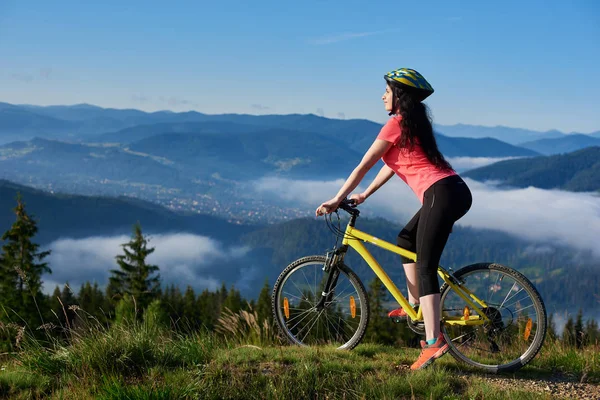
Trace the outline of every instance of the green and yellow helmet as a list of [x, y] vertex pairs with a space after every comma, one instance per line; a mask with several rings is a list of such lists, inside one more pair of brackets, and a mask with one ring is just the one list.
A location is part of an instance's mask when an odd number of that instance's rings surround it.
[[384, 75], [384, 77], [388, 83], [399, 86], [400, 87], [415, 95], [418, 100], [422, 101], [434, 92], [434, 89], [420, 73], [413, 69], [405, 68], [400, 68], [395, 70], [391, 71]]

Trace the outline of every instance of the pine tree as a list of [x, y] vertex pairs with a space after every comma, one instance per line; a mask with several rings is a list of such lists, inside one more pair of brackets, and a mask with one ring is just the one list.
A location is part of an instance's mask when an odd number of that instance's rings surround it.
[[271, 289], [268, 283], [268, 278], [264, 284], [259, 295], [258, 300], [256, 307], [257, 312], [259, 320], [261, 327], [264, 320], [267, 320], [269, 325], [271, 324], [273, 319], [272, 315], [271, 298]]
[[76, 318], [76, 314], [74, 310], [70, 309], [70, 306], [75, 305], [79, 305], [77, 300], [74, 295], [73, 291], [72, 291], [68, 281], [67, 281], [63, 287], [62, 292], [60, 296], [61, 301], [64, 307], [64, 311], [61, 306], [60, 313], [64, 316], [65, 312], [68, 319], [68, 323], [66, 323], [66, 327], [73, 327], [75, 318]]
[[65, 323], [65, 318], [60, 301], [61, 293], [59, 286], [57, 285], [53, 293], [48, 300], [48, 304], [51, 311], [48, 320], [52, 320], [52, 316], [54, 319], [53, 323], [57, 323], [64, 327]]
[[569, 317], [563, 331], [562, 338], [564, 344], [571, 347], [575, 345], [575, 335], [576, 335], [574, 327], [574, 323], [572, 317]]
[[[51, 273], [51, 270], [43, 259], [49, 255], [50, 251], [39, 252], [39, 245], [32, 241], [38, 230], [36, 221], [27, 214], [24, 203], [19, 193], [17, 199], [17, 205], [13, 210], [16, 215], [16, 220], [10, 229], [4, 233], [1, 239], [4, 243], [2, 247], [2, 254], [0, 258], [0, 298], [8, 314], [8, 319], [23, 321], [32, 329], [44, 323], [40, 310], [45, 309], [46, 296], [42, 292], [42, 282], [41, 278], [43, 273]], [[6, 313], [2, 312], [0, 318], [7, 318]], [[14, 315], [10, 309], [19, 314], [19, 319]]]
[[228, 297], [228, 292], [226, 286], [224, 282], [222, 282], [222, 284], [221, 289], [217, 292], [219, 313], [220, 313], [227, 297]]
[[201, 322], [202, 326], [209, 330], [213, 329], [218, 318], [219, 313], [218, 306], [218, 293], [210, 292], [207, 288], [197, 297], [197, 308], [199, 312], [199, 318]]
[[131, 241], [121, 245], [125, 254], [116, 256], [117, 262], [120, 268], [119, 270], [111, 270], [112, 275], [110, 278], [110, 293], [122, 298], [125, 293], [134, 296], [137, 310], [143, 310], [153, 299], [158, 298], [158, 294], [160, 286], [160, 275], [156, 273], [159, 269], [159, 266], [151, 265], [146, 263], [146, 258], [154, 252], [155, 248], [147, 248], [148, 239], [143, 236], [141, 227], [138, 222], [134, 227]]
[[578, 349], [579, 349], [583, 347], [584, 336], [584, 329], [583, 320], [582, 309], [580, 308], [577, 315], [575, 324], [574, 328], [575, 336], [575, 344]]
[[585, 330], [585, 339], [586, 337], [585, 345], [597, 345], [600, 338], [600, 332], [598, 324], [595, 320], [591, 318], [587, 320]]
[[392, 344], [397, 340], [391, 332], [392, 322], [385, 315], [385, 310], [383, 306], [387, 295], [387, 290], [379, 278], [374, 278], [369, 285], [368, 294], [370, 309], [370, 319], [366, 334], [366, 338], [368, 341], [386, 344]]
[[183, 298], [180, 289], [173, 284], [167, 287], [161, 298], [161, 303], [168, 316], [169, 321], [175, 324], [179, 324], [179, 320], [183, 314]]
[[92, 307], [92, 288], [89, 281], [83, 284], [82, 284], [78, 294], [78, 302], [80, 307], [86, 312], [91, 314], [93, 312]]
[[554, 320], [554, 314], [550, 313], [548, 317], [547, 330], [548, 337], [552, 340], [556, 339], [557, 336], [556, 331], [556, 326]]
[[193, 330], [197, 329], [198, 325], [198, 318], [199, 314], [197, 310], [196, 298], [195, 293], [192, 287], [188, 285], [183, 297], [183, 317], [186, 322], [186, 327], [189, 327], [189, 329]]
[[101, 321], [104, 321], [107, 308], [106, 304], [106, 300], [104, 294], [100, 289], [97, 282], [95, 282], [91, 290], [91, 305], [90, 303], [91, 310], [90, 312]]
[[227, 296], [224, 301], [223, 307], [227, 307], [231, 312], [235, 313], [239, 312], [242, 308], [243, 301], [240, 292], [232, 285], [229, 291]]

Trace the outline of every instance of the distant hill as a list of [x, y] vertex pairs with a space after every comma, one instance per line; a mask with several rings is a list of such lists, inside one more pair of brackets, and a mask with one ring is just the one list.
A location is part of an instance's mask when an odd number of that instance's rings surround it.
[[455, 138], [437, 134], [436, 139], [440, 150], [446, 157], [528, 157], [540, 155], [538, 152], [509, 144], [493, 138]]
[[[129, 143], [161, 134], [181, 133], [202, 135], [216, 133], [227, 136], [245, 133], [246, 134], [265, 130], [264, 126], [221, 121], [214, 121], [210, 122], [166, 123], [136, 126], [116, 132], [91, 136], [85, 139], [89, 142]], [[491, 138], [474, 139], [470, 138], [452, 138], [437, 133], [438, 144], [443, 154], [449, 157], [511, 157], [534, 156], [540, 154], [534, 151], [505, 143], [499, 140]], [[350, 148], [359, 152], [363, 152], [370, 146], [381, 126], [380, 125], [364, 124], [364, 132], [360, 124], [352, 125], [355, 130], [354, 135], [345, 135], [351, 131], [341, 130], [344, 134], [338, 136], [340, 131], [332, 128], [321, 128], [316, 125], [306, 124], [314, 127], [320, 131], [299, 131], [312, 134], [316, 132], [331, 139], [338, 140]], [[300, 126], [293, 126], [296, 131]], [[317, 116], [321, 120], [327, 120]]]
[[321, 179], [333, 179], [348, 174], [358, 164], [362, 155], [323, 135], [313, 133], [289, 131], [281, 129], [269, 129], [248, 134], [244, 133], [238, 134], [168, 134], [158, 135], [133, 143], [128, 146], [132, 151], [154, 155], [168, 159], [199, 175], [209, 176], [216, 172], [230, 179], [242, 180], [262, 177], [268, 175], [281, 175], [291, 177], [317, 176]]
[[129, 153], [117, 147], [108, 147], [92, 146], [38, 138], [25, 142], [15, 142], [0, 146], [0, 178], [24, 182], [29, 176], [47, 182], [56, 182], [60, 180], [66, 180], [74, 183], [89, 179], [107, 179], [113, 181], [141, 182], [149, 184], [160, 184], [175, 185], [187, 182], [187, 178], [181, 176], [180, 172], [165, 161], [161, 162], [149, 156]]
[[208, 215], [176, 213], [153, 203], [127, 197], [114, 197], [82, 196], [58, 193], [54, 194], [0, 179], [0, 228], [3, 232], [11, 226], [15, 219], [13, 209], [16, 205], [17, 191], [21, 194], [27, 210], [38, 222], [39, 232], [36, 240], [40, 243], [45, 244], [62, 237], [77, 237], [130, 234], [132, 225], [139, 221], [145, 231], [154, 233], [185, 232], [206, 235], [229, 243], [234, 242], [243, 234], [253, 230], [253, 226], [229, 224], [225, 220]]
[[[28, 113], [33, 118], [51, 118], [55, 122], [47, 127], [54, 133], [59, 132], [62, 138], [90, 140], [90, 136], [97, 141], [127, 143], [157, 134], [172, 132], [195, 132], [196, 128], [179, 126], [188, 123], [225, 123], [258, 127], [262, 129], [269, 128], [318, 133], [341, 141], [356, 151], [364, 152], [381, 127], [380, 123], [362, 119], [332, 119], [309, 114], [267, 115], [226, 114], [209, 115], [194, 111], [182, 112], [159, 111], [149, 113], [133, 109], [117, 109], [103, 108], [87, 104], [67, 106], [51, 106], [13, 105], [2, 103], [5, 107], [10, 106]], [[436, 131], [447, 137], [492, 138], [515, 145], [521, 143], [540, 139], [562, 137], [564, 133], [557, 131], [540, 132], [517, 128], [501, 127], [490, 127], [458, 124], [456, 125], [435, 125]], [[27, 127], [28, 121], [22, 121], [16, 125], [14, 120], [10, 138], [4, 139], [0, 134], [0, 144], [14, 140], [21, 135], [19, 140], [27, 140], [33, 136], [48, 137], [43, 131], [32, 131]], [[149, 134], [144, 136], [140, 130], [117, 133], [123, 130], [141, 125], [149, 126], [155, 124], [175, 124], [170, 127], [166, 125], [154, 128], [148, 127]], [[0, 113], [0, 126], [7, 125], [6, 122]], [[104, 140], [97, 135], [108, 134]], [[61, 120], [62, 125], [56, 123]]]
[[481, 181], [491, 180], [499, 181], [508, 186], [523, 187], [532, 186], [547, 189], [555, 188], [573, 191], [600, 191], [600, 147], [590, 147], [577, 151], [560, 155], [546, 156], [517, 160], [508, 160], [495, 163], [491, 165], [471, 170], [462, 174], [466, 177]]
[[48, 137], [53, 137], [70, 131], [74, 129], [76, 125], [71, 122], [31, 112], [24, 108], [6, 103], [0, 103], [0, 138], [2, 141], [0, 143], [21, 140], [24, 135], [45, 135]]
[[578, 134], [572, 134], [563, 137], [551, 139], [544, 139], [523, 143], [520, 146], [537, 152], [541, 154], [548, 155], [558, 154], [571, 152], [588, 147], [596, 146], [600, 146], [600, 137], [597, 138], [590, 135]]
[[243, 133], [234, 134], [208, 133], [202, 135], [177, 133], [157, 135], [130, 144], [125, 147], [66, 142], [37, 138], [24, 142], [14, 142], [0, 146], [0, 178], [20, 181], [30, 176], [50, 182], [60, 179], [79, 181], [90, 179], [132, 182], [162, 185], [168, 187], [184, 187], [194, 178], [206, 179], [216, 173], [226, 178], [238, 180], [257, 179], [266, 175], [280, 175], [294, 177], [318, 176], [322, 179], [332, 179], [347, 174], [358, 164], [362, 155], [327, 137], [314, 133], [269, 129], [248, 135]]
[[519, 128], [514, 128], [502, 126], [497, 126], [493, 127], [462, 124], [454, 125], [436, 125], [434, 129], [444, 135], [452, 137], [482, 138], [489, 137], [494, 138], [515, 145], [525, 142], [542, 139], [563, 137], [565, 134], [557, 130], [542, 132]]
[[90, 136], [82, 138], [83, 142], [94, 143], [118, 143], [127, 144], [149, 138], [153, 136], [174, 133], [197, 134], [212, 134], [217, 133], [225, 135], [255, 132], [265, 128], [259, 126], [239, 124], [219, 121], [213, 122], [200, 122], [162, 123], [138, 125], [113, 132]]

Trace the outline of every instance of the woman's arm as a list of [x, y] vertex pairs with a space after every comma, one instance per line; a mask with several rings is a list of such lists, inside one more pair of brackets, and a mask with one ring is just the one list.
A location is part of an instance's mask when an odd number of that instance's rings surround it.
[[354, 170], [348, 178], [345, 183], [334, 198], [339, 201], [343, 200], [345, 197], [355, 189], [367, 173], [387, 151], [391, 147], [391, 143], [380, 139], [376, 139], [370, 148], [366, 153], [358, 166]]
[[358, 166], [353, 171], [335, 197], [319, 206], [316, 211], [317, 216], [333, 212], [344, 198], [355, 189], [369, 170], [370, 170], [392, 145], [392, 143], [381, 139], [376, 139], [366, 153]]
[[366, 200], [367, 198], [375, 192], [389, 180], [395, 174], [393, 170], [384, 164], [376, 177], [366, 190], [362, 194]]

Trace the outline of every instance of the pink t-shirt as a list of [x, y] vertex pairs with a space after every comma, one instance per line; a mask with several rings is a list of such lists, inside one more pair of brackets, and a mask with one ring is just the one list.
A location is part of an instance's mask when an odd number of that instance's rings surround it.
[[394, 116], [383, 126], [377, 138], [394, 144], [382, 157], [383, 162], [396, 173], [413, 191], [422, 204], [424, 192], [433, 184], [439, 180], [449, 176], [457, 175], [454, 171], [444, 171], [439, 169], [428, 160], [420, 145], [416, 144], [411, 152], [406, 149], [400, 149], [395, 145], [399, 142], [401, 135], [401, 125], [400, 127], [401, 116]]

